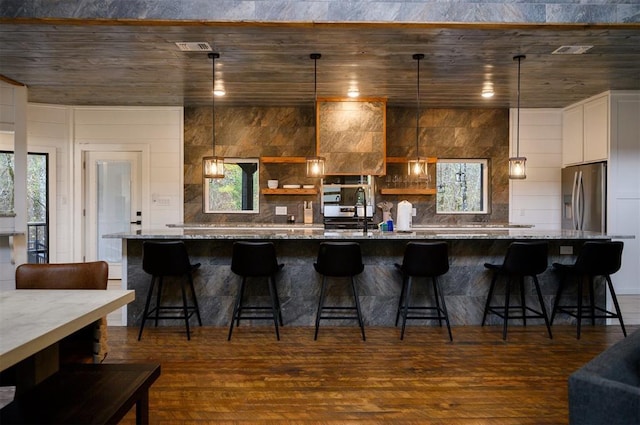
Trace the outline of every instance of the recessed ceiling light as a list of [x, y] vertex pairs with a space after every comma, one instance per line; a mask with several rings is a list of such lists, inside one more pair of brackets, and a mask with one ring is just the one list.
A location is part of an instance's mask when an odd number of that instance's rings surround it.
[[481, 95], [484, 98], [490, 98], [494, 96], [494, 91], [491, 89], [483, 89]]
[[557, 55], [577, 55], [584, 54], [594, 46], [586, 45], [579, 45], [573, 46], [569, 45], [561, 46], [552, 52], [552, 54]]
[[352, 88], [348, 90], [348, 96], [352, 98], [355, 98], [359, 96], [359, 90], [356, 88]]

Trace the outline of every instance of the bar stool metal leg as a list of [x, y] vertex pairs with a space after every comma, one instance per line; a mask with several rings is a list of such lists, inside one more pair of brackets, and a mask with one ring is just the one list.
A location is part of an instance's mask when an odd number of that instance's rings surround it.
[[323, 275], [322, 279], [320, 295], [316, 317], [315, 325], [315, 329], [314, 340], [317, 340], [321, 316], [321, 312], [324, 305], [325, 300], [326, 288], [326, 277]]

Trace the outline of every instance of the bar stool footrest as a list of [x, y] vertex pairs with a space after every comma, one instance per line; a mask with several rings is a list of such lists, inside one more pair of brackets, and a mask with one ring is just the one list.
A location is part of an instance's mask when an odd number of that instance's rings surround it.
[[[541, 312], [534, 309], [530, 307], [525, 307], [525, 310], [534, 314], [530, 315], [523, 315], [515, 316], [508, 313], [508, 319], [545, 319], [546, 316]], [[504, 310], [505, 310], [504, 306], [499, 306], [497, 307], [488, 307], [487, 311], [494, 314], [503, 319], [505, 319]], [[509, 306], [508, 310], [522, 310], [522, 306]]]
[[[605, 309], [601, 307], [594, 307], [596, 311], [603, 313], [602, 315], [590, 315], [591, 307], [582, 305], [582, 309], [583, 313], [581, 315], [581, 319], [599, 319], [620, 318], [620, 315], [614, 312]], [[558, 306], [556, 309], [556, 313], [563, 313], [573, 317], [577, 317], [577, 306]]]

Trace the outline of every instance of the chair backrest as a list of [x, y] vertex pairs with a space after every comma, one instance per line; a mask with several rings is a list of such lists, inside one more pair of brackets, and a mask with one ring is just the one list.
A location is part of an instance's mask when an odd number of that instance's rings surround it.
[[271, 242], [256, 242], [238, 241], [233, 243], [232, 253], [231, 270], [235, 273], [241, 276], [251, 277], [270, 276], [274, 274], [280, 269], [277, 260], [275, 245]]
[[180, 276], [191, 272], [191, 265], [184, 241], [165, 241], [159, 242], [143, 241], [143, 253], [142, 266], [144, 271], [154, 276]]
[[17, 267], [15, 275], [16, 289], [95, 289], [106, 290], [108, 278], [108, 264], [102, 260], [97, 262], [71, 263], [45, 264], [23, 264]]
[[548, 242], [512, 242], [509, 246], [503, 264], [503, 268], [506, 272], [517, 275], [530, 276], [541, 274], [548, 268]]
[[354, 276], [360, 273], [364, 270], [360, 246], [358, 242], [322, 242], [320, 245], [317, 260], [315, 267], [318, 272], [326, 276], [343, 277]]
[[430, 277], [443, 275], [449, 270], [448, 247], [447, 242], [410, 242], [406, 244], [402, 265], [402, 272], [409, 276], [423, 276]]
[[619, 270], [621, 266], [623, 246], [623, 241], [588, 241], [583, 244], [575, 264], [575, 271], [594, 276], [601, 276], [613, 274]]

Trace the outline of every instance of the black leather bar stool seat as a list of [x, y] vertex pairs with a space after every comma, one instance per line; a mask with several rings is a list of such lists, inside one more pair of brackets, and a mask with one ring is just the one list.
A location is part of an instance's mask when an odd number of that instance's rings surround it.
[[[450, 340], [453, 340], [444, 296], [439, 284], [438, 277], [443, 275], [449, 271], [448, 247], [446, 242], [409, 242], [406, 246], [402, 264], [394, 264], [402, 272], [403, 283], [396, 316], [396, 327], [400, 316], [402, 313], [402, 327], [400, 340], [403, 339], [407, 320], [411, 319], [424, 320], [438, 320], [440, 327], [445, 319]], [[433, 286], [433, 294], [435, 301], [435, 306], [419, 306], [411, 305], [412, 297], [412, 278], [423, 278], [431, 279]], [[413, 315], [408, 314], [414, 311], [418, 312]]]
[[[152, 276], [150, 287], [148, 292], [138, 337], [140, 341], [146, 320], [151, 319], [155, 320], [156, 327], [159, 320], [171, 320], [182, 319], [185, 323], [188, 341], [190, 338], [190, 328], [189, 321], [192, 315], [196, 314], [199, 325], [202, 326], [201, 318], [193, 282], [192, 272], [200, 267], [200, 263], [191, 265], [184, 242], [179, 241], [155, 242], [143, 241], [143, 255], [142, 264], [143, 270]], [[185, 283], [185, 279], [180, 279], [180, 287], [182, 298], [182, 306], [163, 304], [163, 287], [164, 277], [185, 277], [191, 292], [192, 304], [188, 304]], [[156, 280], [158, 283], [155, 306], [150, 310], [150, 305]]]
[[[591, 319], [591, 323], [595, 326], [595, 319], [617, 318], [619, 322], [625, 337], [627, 336], [615, 291], [610, 276], [618, 271], [621, 266], [623, 246], [623, 241], [589, 241], [584, 243], [574, 265], [569, 265], [554, 263], [553, 267], [562, 274], [560, 284], [555, 299], [550, 321], [553, 323], [556, 313], [561, 312], [577, 318], [577, 339], [580, 339], [582, 318]], [[615, 308], [615, 313], [595, 304], [595, 277], [604, 277], [609, 288], [611, 298]], [[570, 305], [560, 305], [561, 298], [566, 287], [568, 277], [573, 277], [577, 283], [577, 291], [576, 304]], [[586, 282], [588, 289], [589, 301], [586, 305], [583, 301], [583, 287]]]
[[[360, 327], [363, 340], [366, 340], [363, 320], [354, 277], [359, 274], [364, 270], [360, 246], [357, 242], [323, 242], [320, 244], [317, 261], [314, 265], [315, 270], [322, 275], [322, 281], [320, 297], [316, 316], [314, 340], [317, 340], [318, 332], [321, 320], [334, 320], [357, 319]], [[330, 305], [325, 305], [327, 289], [327, 277], [346, 278], [350, 278], [354, 306]], [[355, 315], [346, 313], [350, 311], [354, 311]], [[328, 312], [324, 315], [325, 310]]]
[[[231, 340], [234, 324], [239, 327], [241, 319], [264, 320], [273, 320], [277, 339], [279, 341], [279, 325], [283, 325], [281, 310], [275, 279], [276, 274], [283, 268], [285, 264], [278, 264], [275, 246], [272, 242], [252, 242], [241, 241], [233, 243], [231, 268], [232, 272], [242, 277], [241, 284], [236, 299], [227, 340]], [[271, 306], [253, 305], [245, 304], [245, 291], [247, 278], [267, 278]], [[266, 310], [270, 310], [270, 315], [262, 314]]]
[[[508, 323], [509, 319], [521, 319], [525, 327], [527, 318], [540, 318], [544, 320], [550, 338], [552, 338], [551, 330], [537, 275], [542, 273], [547, 269], [548, 261], [548, 244], [544, 242], [512, 242], [509, 246], [502, 265], [485, 263], [484, 266], [494, 272], [483, 314], [482, 326], [484, 326], [488, 312], [503, 318], [503, 340], [506, 340]], [[532, 278], [539, 303], [540, 310], [536, 310], [526, 305], [525, 298], [524, 282], [527, 275]], [[506, 275], [508, 279], [506, 286], [504, 305], [491, 305], [492, 298], [497, 280], [500, 275]], [[518, 283], [520, 295], [520, 305], [510, 305], [510, 298], [511, 286], [514, 282]]]

